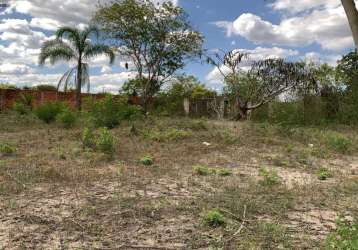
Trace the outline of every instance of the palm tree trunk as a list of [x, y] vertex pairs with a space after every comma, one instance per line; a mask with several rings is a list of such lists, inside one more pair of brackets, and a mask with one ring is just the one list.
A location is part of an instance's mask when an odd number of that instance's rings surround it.
[[77, 68], [77, 79], [76, 96], [76, 101], [75, 105], [78, 110], [81, 110], [81, 96], [82, 78], [82, 64], [81, 60], [79, 60]]
[[358, 13], [354, 0], [341, 0], [343, 6], [347, 16], [352, 32], [356, 48], [358, 49]]

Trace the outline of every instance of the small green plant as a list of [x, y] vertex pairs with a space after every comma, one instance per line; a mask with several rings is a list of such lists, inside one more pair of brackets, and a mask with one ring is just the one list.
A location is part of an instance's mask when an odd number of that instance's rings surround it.
[[13, 105], [13, 109], [17, 114], [21, 115], [25, 115], [29, 113], [30, 111], [23, 103], [16, 101]]
[[75, 112], [74, 112], [68, 108], [65, 108], [57, 117], [57, 118], [65, 128], [69, 128], [73, 127], [77, 119]]
[[216, 172], [217, 175], [222, 176], [228, 176], [232, 175], [232, 171], [230, 169], [226, 169], [222, 168], [221, 169], [217, 169]]
[[228, 176], [232, 175], [232, 171], [230, 169], [220, 168], [210, 168], [206, 166], [198, 165], [197, 165], [193, 167], [193, 170], [195, 174], [204, 176], [211, 175]]
[[13, 146], [7, 143], [0, 143], [0, 152], [1, 154], [10, 155], [16, 152], [16, 148]]
[[272, 186], [277, 185], [281, 183], [281, 179], [278, 175], [277, 171], [273, 170], [269, 170], [265, 168], [261, 168], [259, 171], [259, 175], [264, 178], [263, 179], [261, 182], [262, 185], [267, 186]]
[[35, 114], [38, 118], [46, 123], [49, 123], [55, 120], [57, 116], [57, 115], [61, 113], [63, 109], [63, 104], [59, 102], [48, 102], [50, 103], [46, 103], [39, 106], [34, 110]]
[[327, 142], [328, 146], [330, 149], [340, 153], [347, 153], [350, 149], [353, 143], [352, 142], [350, 139], [340, 134], [336, 133], [331, 133], [327, 138]]
[[141, 107], [137, 105], [131, 105], [125, 104], [127, 105], [121, 105], [121, 107], [119, 109], [119, 113], [118, 113], [120, 121], [121, 120], [130, 120], [128, 121], [134, 120], [141, 117], [143, 113], [143, 111]]
[[194, 172], [198, 175], [206, 176], [211, 174], [213, 173], [212, 169], [211, 169], [206, 166], [196, 165], [198, 166], [194, 166]]
[[326, 249], [349, 250], [351, 250], [358, 249], [358, 223], [356, 222], [349, 223], [346, 219], [339, 217], [336, 222], [337, 229], [333, 233], [329, 234], [326, 240]]
[[110, 129], [111, 129], [119, 125], [119, 105], [114, 99], [111, 95], [107, 95], [104, 99], [98, 101], [91, 104], [90, 111], [89, 113], [95, 126], [98, 127], [106, 127]]
[[91, 129], [87, 128], [85, 128], [82, 133], [82, 144], [84, 149], [87, 148], [94, 148], [95, 144], [94, 137], [94, 135]]
[[100, 151], [104, 153], [112, 155], [114, 152], [114, 139], [112, 135], [108, 129], [106, 128], [101, 128], [99, 135], [96, 141], [96, 148]]
[[332, 177], [334, 175], [326, 168], [320, 168], [318, 172], [317, 173], [318, 179], [321, 180], [325, 180]]
[[212, 227], [216, 227], [221, 226], [225, 224], [225, 219], [222, 213], [217, 209], [211, 209], [204, 214], [203, 219], [204, 223], [209, 226]]
[[149, 166], [153, 164], [154, 162], [154, 161], [153, 157], [152, 157], [148, 155], [145, 156], [144, 156], [140, 159], [140, 163], [146, 166]]

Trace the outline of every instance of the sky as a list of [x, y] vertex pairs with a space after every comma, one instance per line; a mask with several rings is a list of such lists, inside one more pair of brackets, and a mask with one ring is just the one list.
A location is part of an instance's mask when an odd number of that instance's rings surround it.
[[[335, 65], [342, 55], [354, 49], [354, 44], [346, 16], [339, 0], [170, 0], [175, 4], [184, 8], [189, 15], [189, 19], [193, 27], [205, 36], [204, 48], [209, 51], [218, 49], [229, 50], [239, 49], [250, 54], [252, 59], [261, 59], [277, 57], [284, 58], [288, 60], [307, 60]], [[44, 84], [56, 85], [64, 72], [70, 68], [71, 64], [65, 62], [54, 65], [47, 64], [40, 67], [38, 63], [38, 57], [42, 43], [53, 38], [53, 34], [58, 27], [68, 25], [82, 28], [87, 24], [96, 8], [96, 0], [0, 0], [0, 3], [8, 3], [9, 7], [0, 9], [0, 83], [8, 83], [15, 84], [20, 87]], [[90, 62], [91, 86], [91, 92], [117, 92], [125, 81], [135, 76], [135, 72], [125, 70], [123, 59], [118, 56], [114, 66], [109, 66], [109, 61], [104, 57], [97, 57]], [[187, 67], [177, 73], [192, 74], [199, 78], [205, 85], [219, 91], [223, 86], [222, 79], [218, 70], [211, 66], [195, 61], [187, 62]], [[151, 0], [157, 2], [162, 2], [165, 0]], [[103, 2], [110, 0], [99, 0]]]

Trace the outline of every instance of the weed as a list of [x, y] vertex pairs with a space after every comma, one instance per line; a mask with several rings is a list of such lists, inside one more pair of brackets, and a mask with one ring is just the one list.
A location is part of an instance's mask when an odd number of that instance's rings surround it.
[[221, 226], [225, 224], [225, 219], [222, 213], [217, 209], [211, 209], [204, 214], [203, 219], [204, 223], [209, 226], [212, 227], [216, 227]]
[[344, 219], [344, 218], [341, 217], [336, 220], [337, 229], [327, 237], [326, 242], [326, 248], [329, 249], [349, 250], [358, 249], [358, 224], [357, 222], [353, 222], [351, 223]]
[[110, 95], [107, 95], [105, 98], [96, 102], [92, 103], [89, 113], [95, 126], [98, 127], [106, 127], [110, 129], [116, 127], [119, 123], [119, 110], [120, 112], [119, 104], [112, 99], [114, 98]]
[[15, 102], [13, 106], [13, 109], [17, 114], [22, 115], [28, 114], [30, 111], [23, 103], [19, 102]]
[[46, 103], [39, 106], [34, 110], [35, 113], [38, 118], [46, 123], [48, 123], [52, 122], [56, 119], [57, 115], [61, 113], [63, 109], [63, 104], [58, 102], [48, 102], [50, 103]]
[[198, 175], [206, 176], [212, 174], [212, 169], [211, 169], [206, 166], [196, 165], [198, 166], [194, 166], [194, 172]]
[[195, 174], [204, 176], [211, 175], [216, 175], [214, 174], [221, 176], [228, 176], [232, 175], [232, 171], [228, 169], [220, 168], [210, 168], [206, 166], [198, 165], [196, 167], [195, 165], [193, 169]]
[[277, 185], [281, 183], [281, 179], [278, 175], [277, 171], [275, 170], [269, 170], [265, 168], [261, 168], [259, 171], [259, 175], [264, 178], [263, 179], [261, 182], [262, 185], [267, 186], [272, 186]]
[[350, 139], [340, 134], [336, 133], [333, 133], [329, 134], [327, 138], [326, 138], [328, 146], [330, 149], [340, 153], [347, 153], [350, 149], [353, 143], [352, 142]]
[[216, 169], [216, 174], [220, 176], [228, 176], [232, 175], [232, 171], [230, 169], [226, 169], [220, 168], [222, 169]]
[[143, 111], [141, 107], [136, 105], [122, 105], [119, 109], [119, 113], [118, 113], [120, 121], [121, 120], [129, 120], [129, 121], [137, 119], [142, 117]]
[[100, 151], [104, 153], [112, 155], [114, 151], [114, 139], [112, 135], [108, 129], [106, 128], [102, 128], [96, 141], [96, 148]]
[[69, 128], [73, 127], [77, 119], [77, 117], [75, 113], [68, 108], [65, 108], [62, 113], [60, 113], [57, 117], [57, 118], [62, 124], [65, 128]]
[[94, 135], [91, 129], [87, 128], [85, 128], [82, 133], [82, 144], [84, 149], [87, 148], [94, 148], [95, 144], [94, 137]]
[[152, 156], [148, 155], [145, 155], [147, 156], [143, 156], [140, 160], [140, 163], [146, 166], [149, 166], [153, 164], [154, 162], [154, 160]]
[[7, 143], [0, 143], [0, 153], [7, 155], [10, 155], [16, 152], [16, 147], [13, 146]]
[[318, 172], [317, 173], [318, 179], [321, 180], [325, 180], [332, 177], [333, 175], [328, 169], [324, 168], [320, 168]]

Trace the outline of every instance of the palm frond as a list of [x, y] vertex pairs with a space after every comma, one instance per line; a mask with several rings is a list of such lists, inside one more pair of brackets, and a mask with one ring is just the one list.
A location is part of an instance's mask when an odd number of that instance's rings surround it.
[[89, 44], [86, 48], [84, 52], [84, 57], [85, 59], [89, 59], [93, 57], [100, 56], [98, 55], [104, 54], [108, 56], [110, 60], [110, 64], [113, 64], [115, 59], [115, 55], [112, 49], [108, 46], [103, 44], [99, 44], [91, 45]]
[[79, 49], [80, 49], [82, 45], [81, 32], [79, 29], [66, 26], [59, 28], [55, 34], [57, 39], [60, 40], [61, 40], [64, 38], [66, 38], [72, 42], [72, 43], [76, 44], [76, 48]]
[[72, 59], [76, 58], [76, 54], [71, 47], [62, 41], [55, 39], [57, 40], [51, 40], [44, 43], [41, 49], [41, 51], [39, 57], [39, 65], [43, 65], [47, 59], [50, 59], [51, 64], [53, 64], [58, 61], [60, 60], [64, 60], [68, 61]]
[[100, 32], [97, 26], [91, 25], [89, 26], [88, 26], [81, 32], [81, 36], [82, 40], [86, 40], [92, 33], [95, 35], [96, 39], [98, 39], [100, 34]]
[[90, 83], [89, 72], [89, 68], [87, 63], [83, 63], [82, 65], [81, 80], [82, 86], [80, 87], [87, 86], [87, 91], [89, 94], [90, 90], [90, 86], [91, 88]]
[[69, 70], [63, 75], [58, 83], [57, 90], [58, 92], [63, 84], [63, 89], [66, 93], [69, 86], [70, 85], [76, 86], [75, 85], [76, 80], [74, 78], [76, 74], [74, 74], [76, 71], [76, 67], [74, 67]]

